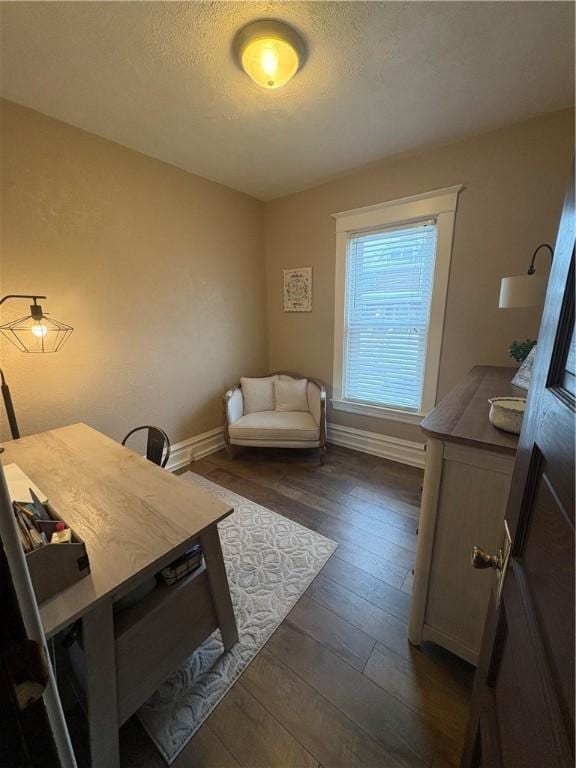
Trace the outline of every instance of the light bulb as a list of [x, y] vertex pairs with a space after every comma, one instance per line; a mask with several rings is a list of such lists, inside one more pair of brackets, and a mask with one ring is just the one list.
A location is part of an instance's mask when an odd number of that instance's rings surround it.
[[237, 40], [237, 54], [242, 67], [247, 74], [258, 84], [267, 89], [276, 89], [287, 83], [297, 72], [301, 64], [305, 53], [304, 42], [295, 30], [288, 25], [274, 20], [261, 20], [248, 25], [240, 31]]
[[267, 38], [269, 39], [258, 39], [248, 44], [242, 56], [242, 66], [250, 77], [258, 84], [268, 89], [274, 89], [282, 86], [296, 73], [299, 63], [298, 53], [289, 43], [279, 39]]
[[273, 48], [263, 48], [261, 54], [261, 66], [264, 72], [272, 79], [275, 77], [278, 66], [278, 57]]
[[48, 332], [48, 328], [44, 325], [40, 323], [37, 323], [32, 326], [31, 330], [33, 334], [37, 337], [41, 338], [45, 336]]

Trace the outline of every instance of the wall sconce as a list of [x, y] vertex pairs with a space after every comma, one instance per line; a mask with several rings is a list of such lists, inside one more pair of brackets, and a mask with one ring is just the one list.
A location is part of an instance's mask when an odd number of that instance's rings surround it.
[[499, 308], [508, 309], [543, 305], [545, 297], [547, 284], [547, 277], [536, 275], [535, 260], [537, 253], [543, 248], [548, 250], [552, 260], [554, 252], [552, 247], [546, 243], [542, 243], [534, 251], [527, 274], [507, 277], [502, 278], [499, 301]]
[[[3, 296], [0, 300], [0, 305], [11, 299], [32, 299], [33, 303], [30, 307], [30, 314], [13, 321], [0, 325], [0, 332], [20, 351], [30, 353], [58, 352], [71, 335], [73, 328], [46, 315], [37, 301], [47, 297], [36, 295], [21, 295], [15, 294]], [[0, 372], [0, 387], [13, 440], [20, 437], [15, 413], [9, 388], [1, 369]]]

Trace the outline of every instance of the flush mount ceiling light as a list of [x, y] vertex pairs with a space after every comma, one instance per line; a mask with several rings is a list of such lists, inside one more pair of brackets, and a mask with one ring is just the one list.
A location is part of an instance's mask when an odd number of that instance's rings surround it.
[[287, 24], [276, 20], [266, 19], [253, 22], [242, 28], [236, 37], [235, 48], [239, 64], [252, 80], [264, 88], [271, 90], [285, 85], [296, 73], [303, 63], [305, 55], [305, 46], [303, 40], [296, 30]]

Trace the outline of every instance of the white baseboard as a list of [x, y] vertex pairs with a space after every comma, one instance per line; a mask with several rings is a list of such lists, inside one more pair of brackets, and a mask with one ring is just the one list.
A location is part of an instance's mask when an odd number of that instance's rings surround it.
[[327, 436], [328, 442], [348, 448], [423, 469], [425, 464], [425, 444], [339, 425], [337, 424], [329, 423]]
[[[425, 459], [424, 444], [380, 434], [329, 423], [328, 428], [328, 442], [355, 450], [424, 469]], [[168, 471], [174, 471], [220, 450], [225, 447], [223, 426], [214, 429], [172, 445], [171, 455], [167, 467]]]
[[174, 471], [183, 467], [192, 462], [203, 458], [224, 448], [225, 446], [223, 426], [214, 429], [177, 443], [172, 446], [170, 459], [166, 468], [170, 471]]

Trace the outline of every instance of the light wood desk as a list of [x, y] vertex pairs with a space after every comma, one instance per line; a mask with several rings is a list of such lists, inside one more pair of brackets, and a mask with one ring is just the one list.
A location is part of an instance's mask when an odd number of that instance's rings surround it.
[[[48, 497], [52, 507], [86, 543], [91, 569], [91, 574], [39, 606], [46, 636], [50, 638], [79, 618], [82, 622], [92, 768], [119, 768], [118, 728], [215, 628], [220, 628], [226, 650], [239, 640], [216, 523], [234, 511], [205, 492], [162, 469], [86, 425], [78, 424], [4, 443], [3, 463], [15, 462]], [[138, 605], [114, 616], [113, 603], [186, 551], [196, 539], [202, 543], [206, 566], [171, 587], [159, 586]]]

